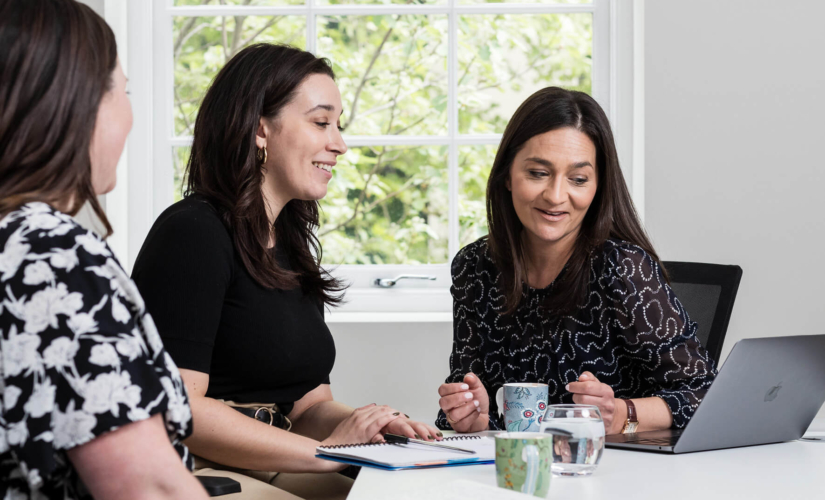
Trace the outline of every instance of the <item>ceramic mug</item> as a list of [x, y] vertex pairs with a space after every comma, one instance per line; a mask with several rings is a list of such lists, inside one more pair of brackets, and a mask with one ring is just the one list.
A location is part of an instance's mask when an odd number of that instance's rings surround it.
[[548, 434], [540, 434], [524, 432], [506, 433], [500, 433], [495, 436], [496, 452], [495, 462], [497, 483], [499, 487], [543, 498], [547, 496], [550, 487], [553, 446], [553, 436]]
[[496, 398], [500, 414], [504, 414], [504, 424], [507, 432], [539, 432], [541, 423], [544, 417], [548, 402], [548, 385], [539, 383], [507, 383], [497, 391]]

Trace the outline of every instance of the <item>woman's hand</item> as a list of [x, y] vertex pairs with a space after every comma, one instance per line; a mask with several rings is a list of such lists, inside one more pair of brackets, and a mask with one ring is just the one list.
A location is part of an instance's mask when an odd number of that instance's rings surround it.
[[567, 390], [573, 394], [573, 399], [574, 403], [598, 406], [604, 423], [606, 434], [618, 434], [625, 423], [622, 417], [624, 402], [615, 398], [612, 388], [606, 384], [600, 382], [592, 373], [585, 371], [580, 376], [577, 382], [572, 382], [567, 385]]
[[452, 428], [458, 432], [475, 432], [487, 430], [489, 425], [489, 399], [485, 388], [478, 377], [471, 373], [465, 375], [463, 383], [442, 384], [438, 390], [440, 397], [439, 404]]
[[440, 440], [443, 438], [443, 434], [434, 427], [420, 422], [410, 420], [404, 415], [405, 418], [399, 418], [391, 422], [381, 430], [382, 433], [389, 433], [427, 441]]
[[322, 441], [322, 445], [359, 444], [377, 441], [382, 439], [381, 429], [399, 418], [406, 419], [403, 414], [385, 405], [379, 406], [373, 404], [355, 410], [345, 419], [339, 423], [328, 438]]

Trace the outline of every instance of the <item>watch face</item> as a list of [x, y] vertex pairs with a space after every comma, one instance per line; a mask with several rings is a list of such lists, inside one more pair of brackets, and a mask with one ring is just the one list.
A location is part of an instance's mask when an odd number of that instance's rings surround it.
[[624, 431], [622, 432], [626, 434], [635, 433], [638, 426], [638, 422], [627, 422]]

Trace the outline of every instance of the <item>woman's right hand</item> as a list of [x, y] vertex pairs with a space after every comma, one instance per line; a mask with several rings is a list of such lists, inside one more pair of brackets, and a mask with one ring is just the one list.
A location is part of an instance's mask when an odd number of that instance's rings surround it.
[[339, 423], [327, 439], [321, 442], [322, 446], [366, 443], [380, 441], [383, 437], [380, 432], [386, 425], [398, 418], [406, 418], [404, 414], [385, 405], [379, 406], [373, 404], [368, 406], [355, 409], [350, 416]]
[[452, 428], [458, 432], [475, 432], [487, 430], [489, 426], [489, 399], [486, 389], [478, 377], [472, 373], [465, 374], [463, 383], [446, 383], [441, 385], [438, 390], [440, 397], [439, 404]]

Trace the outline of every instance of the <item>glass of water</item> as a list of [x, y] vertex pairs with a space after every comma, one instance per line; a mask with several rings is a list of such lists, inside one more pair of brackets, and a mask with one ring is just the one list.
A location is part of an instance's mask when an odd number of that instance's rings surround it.
[[603, 421], [598, 406], [572, 404], [548, 405], [539, 432], [554, 434], [554, 438], [552, 471], [554, 475], [563, 476], [586, 476], [592, 474], [597, 467], [603, 453], [605, 432]]

